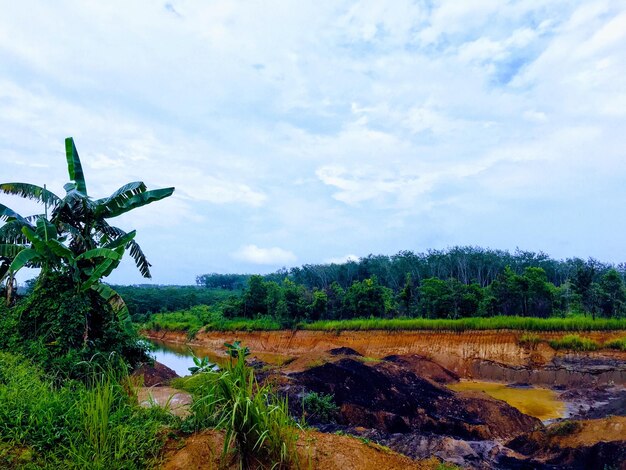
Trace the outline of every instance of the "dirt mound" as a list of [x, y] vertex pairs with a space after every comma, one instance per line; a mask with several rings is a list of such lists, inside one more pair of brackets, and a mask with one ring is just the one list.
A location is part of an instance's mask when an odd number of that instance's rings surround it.
[[[615, 468], [626, 469], [626, 417], [610, 417], [610, 418], [581, 421], [572, 421], [556, 423], [545, 429], [526, 434], [518, 437], [509, 442], [507, 446], [525, 456], [520, 462], [536, 464], [538, 468], [551, 468], [555, 467], [569, 469], [606, 468]], [[513, 462], [508, 462], [514, 468], [521, 468], [513, 466]]]
[[291, 376], [294, 383], [319, 393], [333, 394], [335, 402], [340, 408], [340, 419], [343, 424], [375, 429], [389, 433], [425, 432], [472, 439], [510, 438], [541, 426], [541, 421], [523, 414], [501, 401], [492, 399], [483, 394], [459, 394], [424, 378], [398, 364], [383, 362], [369, 365], [353, 359], [345, 358], [333, 363], [327, 363]]
[[179, 377], [172, 369], [160, 363], [155, 361], [153, 366], [145, 365], [142, 366], [133, 372], [132, 376], [135, 377], [142, 378], [144, 387], [167, 386], [171, 380]]
[[339, 348], [334, 348], [328, 351], [332, 356], [337, 356], [341, 355], [346, 356], [363, 356], [359, 352], [351, 348], [347, 347], [337, 347]]
[[438, 383], [444, 384], [456, 382], [459, 380], [459, 376], [455, 373], [449, 370], [437, 363], [421, 355], [391, 355], [383, 358], [382, 360], [398, 364], [420, 376], [431, 379]]
[[[356, 438], [312, 431], [305, 431], [298, 438], [297, 449], [299, 466], [294, 464], [293, 468], [329, 470], [435, 470], [440, 463], [436, 458], [423, 461], [416, 461], [396, 453], [387, 448]], [[195, 434], [183, 439], [168, 441], [161, 468], [165, 470], [214, 469], [235, 469], [239, 468], [234, 458], [223, 462], [221, 455], [224, 443], [224, 432], [211, 430]], [[257, 466], [259, 470], [264, 466]]]

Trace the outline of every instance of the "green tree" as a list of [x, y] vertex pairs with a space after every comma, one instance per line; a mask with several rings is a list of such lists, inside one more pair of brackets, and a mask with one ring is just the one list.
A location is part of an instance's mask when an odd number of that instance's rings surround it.
[[27, 183], [0, 183], [0, 192], [19, 196], [44, 203], [44, 214], [27, 217], [23, 217], [0, 203], [0, 221], [6, 222], [0, 229], [0, 250], [5, 259], [10, 258], [12, 263], [0, 273], [11, 276], [24, 266], [42, 267], [44, 274], [49, 270], [66, 270], [82, 289], [94, 288], [114, 305], [120, 305], [122, 299], [100, 283], [100, 279], [109, 275], [117, 266], [124, 251], [129, 251], [142, 275], [150, 278], [150, 264], [135, 239], [135, 230], [128, 233], [109, 224], [108, 220], [134, 209], [170, 196], [175, 188], [166, 188], [149, 191], [143, 182], [139, 181], [123, 185], [109, 197], [95, 200], [89, 197], [80, 159], [72, 137], [65, 140], [66, 158], [70, 182], [63, 186], [67, 194], [62, 198], [43, 187]]
[[599, 300], [600, 308], [603, 315], [609, 317], [617, 317], [621, 316], [626, 305], [626, 290], [622, 276], [614, 269], [611, 269], [602, 276], [599, 285], [600, 289]]
[[55, 347], [65, 356], [77, 348], [77, 340], [81, 338], [83, 353], [118, 350], [116, 345], [135, 344], [131, 349], [136, 350], [136, 337], [129, 327], [128, 309], [120, 296], [101, 280], [109, 275], [119, 264], [125, 251], [129, 251], [143, 276], [150, 277], [149, 264], [138, 244], [134, 241], [135, 231], [128, 233], [109, 224], [108, 220], [134, 209], [169, 196], [173, 193], [174, 187], [149, 191], [143, 182], [128, 183], [106, 198], [95, 200], [89, 197], [80, 159], [72, 138], [67, 138], [65, 142], [67, 167], [70, 180], [64, 187], [66, 194], [62, 199], [44, 187], [26, 183], [0, 183], [0, 192], [38, 201], [44, 205], [44, 214], [24, 217], [0, 203], [0, 221], [5, 222], [0, 229], [0, 254], [3, 266], [0, 276], [7, 276], [10, 283], [15, 273], [25, 266], [42, 268], [37, 283], [28, 300], [12, 310], [21, 338], [30, 338], [35, 345], [37, 337], [48, 346], [46, 354], [54, 354]]
[[250, 318], [259, 315], [265, 315], [268, 313], [267, 306], [267, 298], [268, 288], [262, 276], [258, 275], [254, 275], [249, 278], [247, 287], [244, 292], [243, 299], [243, 313], [245, 317]]
[[347, 317], [352, 318], [359, 316], [384, 316], [392, 310], [392, 292], [390, 289], [380, 285], [376, 276], [360, 281], [355, 281], [345, 294], [345, 308], [344, 313]]

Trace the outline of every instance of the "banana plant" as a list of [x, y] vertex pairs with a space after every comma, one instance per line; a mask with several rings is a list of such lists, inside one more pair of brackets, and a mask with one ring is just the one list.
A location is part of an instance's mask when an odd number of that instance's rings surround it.
[[69, 136], [65, 141], [67, 169], [70, 181], [64, 187], [66, 193], [64, 197], [59, 197], [45, 187], [27, 183], [0, 183], [0, 193], [15, 195], [36, 201], [44, 205], [44, 213], [25, 217], [0, 203], [0, 222], [5, 222], [0, 228], [0, 280], [8, 276], [11, 282], [17, 271], [24, 267], [42, 268], [44, 273], [49, 270], [59, 270], [69, 273], [80, 291], [93, 289], [109, 302], [122, 320], [128, 319], [128, 311], [120, 296], [100, 281], [107, 276], [118, 266], [124, 252], [128, 250], [143, 277], [151, 278], [150, 265], [138, 243], [134, 240], [136, 231], [128, 232], [109, 224], [108, 220], [137, 208], [168, 197], [174, 192], [174, 188], [150, 190], [140, 181], [125, 184], [108, 197], [99, 199], [89, 197], [82, 165], [73, 139]]

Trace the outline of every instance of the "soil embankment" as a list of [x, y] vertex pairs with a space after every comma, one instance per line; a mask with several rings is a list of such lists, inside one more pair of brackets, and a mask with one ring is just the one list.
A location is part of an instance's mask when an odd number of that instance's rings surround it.
[[[476, 331], [454, 332], [432, 331], [351, 331], [333, 332], [284, 330], [280, 331], [238, 332], [201, 332], [189, 341], [185, 332], [153, 331], [143, 332], [148, 338], [174, 343], [184, 344], [215, 351], [221, 350], [225, 341], [240, 340], [256, 353], [280, 354], [286, 356], [300, 356], [341, 347], [349, 347], [368, 357], [379, 358], [394, 354], [401, 355], [418, 354], [429, 358], [464, 378], [535, 384], [566, 385], [571, 386], [611, 384], [626, 384], [626, 352], [604, 350], [575, 354], [554, 350], [545, 341], [531, 346], [522, 344], [520, 339], [524, 332], [518, 331]], [[585, 337], [601, 343], [624, 336], [624, 332], [602, 332], [580, 333]], [[542, 332], [537, 334], [544, 340], [558, 339], [572, 332]]]

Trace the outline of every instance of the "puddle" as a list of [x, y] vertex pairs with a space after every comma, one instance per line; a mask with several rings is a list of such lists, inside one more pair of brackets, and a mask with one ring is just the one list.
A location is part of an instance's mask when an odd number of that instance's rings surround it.
[[566, 409], [565, 403], [559, 400], [557, 393], [547, 388], [533, 387], [512, 387], [502, 383], [475, 381], [462, 381], [458, 383], [447, 386], [454, 391], [482, 391], [494, 398], [502, 400], [526, 414], [537, 418], [543, 421], [547, 421], [561, 418], [565, 415]]

